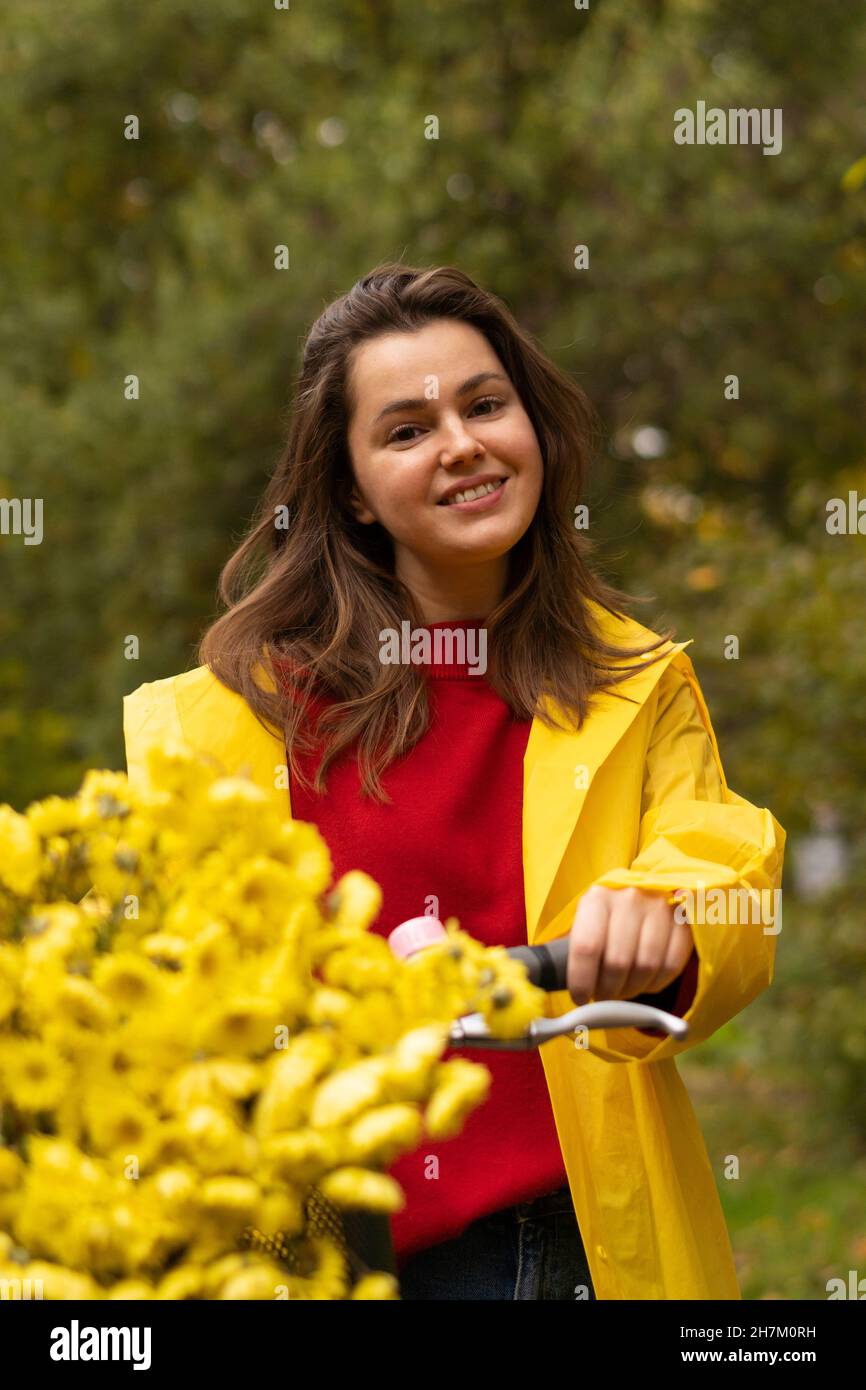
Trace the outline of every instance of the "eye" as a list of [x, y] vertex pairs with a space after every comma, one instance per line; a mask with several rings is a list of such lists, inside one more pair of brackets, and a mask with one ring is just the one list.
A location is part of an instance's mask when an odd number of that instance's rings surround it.
[[387, 436], [386, 443], [395, 442], [408, 442], [404, 436], [400, 438], [402, 431], [409, 430], [413, 430], [420, 427], [407, 424], [396, 428]]
[[[395, 428], [388, 436], [385, 442], [413, 442], [405, 436], [400, 438], [402, 431], [420, 430], [420, 426], [405, 424]], [[473, 403], [471, 414], [480, 406], [488, 405], [494, 410], [506, 404], [503, 399], [495, 396], [487, 396]], [[492, 413], [486, 410], [485, 414]]]
[[504, 404], [504, 402], [501, 398], [493, 396], [489, 396], [481, 399], [474, 404], [476, 406], [490, 403], [494, 409], [498, 408]]

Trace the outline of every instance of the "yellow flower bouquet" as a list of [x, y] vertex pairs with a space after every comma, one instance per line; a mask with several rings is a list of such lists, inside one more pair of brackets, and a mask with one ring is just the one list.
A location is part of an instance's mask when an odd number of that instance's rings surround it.
[[498, 1037], [516, 1036], [545, 1008], [544, 997], [502, 947], [485, 948], [448, 919], [446, 941], [405, 962], [393, 956], [385, 938], [369, 930], [381, 906], [381, 890], [362, 872], [348, 872], [329, 893], [333, 865], [315, 826], [279, 816], [259, 789], [244, 779], [222, 777], [206, 760], [179, 746], [151, 751], [146, 788], [133, 790], [122, 772], [90, 771], [76, 797], [37, 801], [22, 814], [0, 806], [0, 1279], [39, 1280], [45, 1297], [57, 1299], [388, 1299], [400, 1296], [395, 1277], [380, 1271], [353, 1272], [344, 1243], [315, 1213], [330, 1210], [389, 1214], [403, 1207], [403, 1192], [385, 1168], [424, 1137], [451, 1137], [488, 1094], [489, 1071], [463, 1058], [443, 1059], [450, 1024], [463, 1013], [480, 1012]]

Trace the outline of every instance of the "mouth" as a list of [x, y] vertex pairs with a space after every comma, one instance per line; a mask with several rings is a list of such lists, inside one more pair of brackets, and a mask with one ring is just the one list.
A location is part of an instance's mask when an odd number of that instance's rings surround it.
[[481, 485], [476, 488], [469, 488], [440, 501], [437, 506], [465, 511], [472, 510], [481, 510], [495, 505], [502, 496], [509, 479], [503, 478], [495, 482], [489, 482]]

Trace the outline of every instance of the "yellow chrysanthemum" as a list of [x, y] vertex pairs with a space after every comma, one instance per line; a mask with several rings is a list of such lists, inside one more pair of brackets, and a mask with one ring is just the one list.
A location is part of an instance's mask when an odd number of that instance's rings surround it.
[[440, 1065], [438, 1072], [438, 1084], [425, 1110], [425, 1127], [430, 1137], [436, 1139], [450, 1138], [459, 1132], [467, 1115], [487, 1098], [490, 1089], [491, 1077], [487, 1068], [463, 1058], [455, 1058]]
[[152, 1110], [126, 1091], [101, 1087], [89, 1089], [84, 1098], [83, 1113], [91, 1143], [97, 1154], [118, 1155], [119, 1162], [130, 1156], [138, 1159], [140, 1165], [146, 1164], [156, 1141], [157, 1128]]
[[[176, 1168], [188, 1166], [193, 1170], [195, 1162], [195, 1150], [194, 1139], [188, 1132], [183, 1118], [161, 1122], [157, 1127], [151, 1154], [151, 1165], [154, 1170], [165, 1169], [172, 1171]], [[217, 1163], [212, 1170], [217, 1171], [219, 1166]]]
[[120, 1009], [125, 1011], [134, 1008], [155, 1008], [165, 997], [165, 977], [158, 968], [142, 957], [131, 952], [107, 955], [96, 963], [92, 976], [94, 985]]
[[176, 1166], [162, 1168], [154, 1174], [148, 1185], [148, 1189], [167, 1213], [186, 1217], [197, 1203], [198, 1185], [192, 1166]]
[[156, 1290], [156, 1299], [175, 1301], [198, 1300], [212, 1296], [207, 1292], [207, 1268], [198, 1263], [186, 1262], [170, 1270], [160, 1281]]
[[334, 1131], [305, 1129], [297, 1131], [272, 1135], [262, 1142], [262, 1157], [268, 1165], [269, 1175], [275, 1180], [306, 1185], [314, 1183], [320, 1176], [338, 1163], [340, 1156], [340, 1141]]
[[177, 802], [195, 806], [206, 794], [216, 775], [215, 768], [202, 756], [195, 753], [187, 746], [176, 740], [166, 740], [150, 747], [146, 759], [147, 778], [150, 792], [166, 794], [170, 802], [162, 802], [158, 796], [146, 803], [160, 809]]
[[50, 1235], [52, 1251], [60, 1262], [70, 1267], [90, 1270], [98, 1277], [110, 1275], [117, 1271], [127, 1272], [124, 1235], [112, 1221], [110, 1212], [91, 1207], [78, 1207], [69, 1211], [63, 1227]]
[[483, 985], [475, 1002], [477, 1008], [483, 1013], [493, 1036], [505, 1038], [518, 1036], [525, 1031], [532, 1019], [546, 1013], [546, 996], [529, 981], [522, 963], [509, 957], [504, 947], [492, 947], [487, 952], [486, 963], [492, 979]]
[[[153, 856], [148, 844], [136, 843], [136, 831], [142, 828], [131, 825], [123, 839], [111, 834], [91, 838], [88, 865], [92, 884], [98, 893], [114, 903], [122, 902], [127, 895], [138, 895], [143, 883], [150, 878], [153, 870]], [[149, 839], [147, 832], [142, 838]]]
[[399, 1300], [399, 1286], [396, 1278], [386, 1273], [372, 1273], [359, 1280], [354, 1286], [350, 1296], [352, 1300], [377, 1301], [392, 1301]]
[[250, 1179], [233, 1176], [218, 1176], [206, 1180], [201, 1186], [201, 1208], [214, 1218], [235, 1223], [239, 1228], [249, 1224], [259, 1204], [261, 1195], [258, 1184]]
[[271, 1301], [279, 1298], [280, 1290], [287, 1287], [288, 1278], [286, 1270], [274, 1262], [262, 1260], [228, 1277], [213, 1296], [217, 1300]]
[[59, 1102], [70, 1080], [70, 1072], [66, 1063], [55, 1051], [39, 1040], [20, 1038], [13, 1043], [0, 1041], [0, 1095], [5, 1094], [17, 1108], [32, 1113], [52, 1110]]
[[352, 870], [341, 876], [328, 900], [332, 923], [338, 928], [347, 928], [362, 933], [374, 922], [381, 908], [383, 890], [368, 874], [358, 870]]
[[345, 1297], [347, 1291], [346, 1276], [346, 1264], [342, 1250], [327, 1236], [312, 1238], [309, 1243], [317, 1262], [315, 1268], [306, 1281], [307, 1289], [299, 1295], [317, 1301], [339, 1299]]
[[374, 1052], [395, 1045], [407, 1026], [407, 1019], [399, 997], [395, 998], [394, 992], [383, 989], [371, 991], [359, 999], [349, 995], [350, 1004], [340, 1019], [341, 1032], [346, 1041], [367, 1052]]
[[40, 1260], [35, 1260], [23, 1265], [15, 1265], [15, 1272], [18, 1277], [30, 1279], [35, 1286], [41, 1286], [42, 1296], [46, 1301], [83, 1301], [103, 1298], [103, 1291], [93, 1277], [79, 1270], [66, 1268], [61, 1265]]
[[307, 1013], [310, 1023], [317, 1025], [325, 1024], [343, 1027], [349, 1015], [356, 1006], [356, 1001], [349, 991], [317, 986], [313, 991], [308, 1007]]
[[26, 817], [34, 832], [44, 840], [67, 835], [79, 830], [81, 822], [81, 814], [79, 804], [74, 799], [51, 796], [33, 803], [27, 808]]
[[22, 966], [20, 954], [10, 946], [0, 942], [0, 1026], [6, 1021], [15, 1009], [18, 1000]]
[[174, 968], [181, 966], [191, 949], [189, 940], [179, 935], [166, 932], [153, 932], [141, 939], [140, 946], [145, 956], [156, 965]]
[[401, 1037], [388, 1055], [386, 1063], [389, 1083], [393, 1095], [403, 1100], [421, 1100], [428, 1090], [438, 1062], [447, 1042], [449, 1028], [448, 1024], [432, 1024], [420, 1028], [412, 1029]]
[[269, 1299], [294, 1301], [320, 1301], [346, 1298], [348, 1293], [348, 1270], [342, 1250], [325, 1235], [306, 1238], [299, 1266], [305, 1273], [291, 1273], [260, 1255], [248, 1256], [244, 1268], [229, 1273], [213, 1296], [222, 1299]]
[[252, 1225], [265, 1236], [273, 1236], [279, 1233], [286, 1236], [291, 1236], [299, 1233], [303, 1230], [305, 1222], [304, 1208], [300, 1189], [284, 1184], [278, 1188], [269, 1190], [263, 1194]]
[[235, 1251], [213, 1262], [202, 1271], [201, 1285], [204, 1296], [209, 1299], [213, 1298], [218, 1292], [223, 1283], [230, 1277], [258, 1262], [260, 1257], [245, 1251]]
[[84, 1029], [104, 1030], [110, 1027], [116, 1015], [111, 1002], [91, 981], [79, 976], [66, 976], [53, 1004], [58, 1020], [64, 1020], [70, 1025]]
[[206, 927], [198, 932], [192, 940], [184, 964], [191, 974], [210, 987], [214, 987], [227, 978], [235, 967], [238, 959], [238, 945], [226, 926], [211, 921]]
[[270, 848], [270, 853], [273, 858], [291, 869], [293, 890], [316, 898], [327, 889], [332, 877], [332, 862], [330, 852], [318, 829], [310, 823], [289, 819], [281, 822]]
[[[0, 1145], [0, 1192], [11, 1192], [21, 1184], [25, 1175], [25, 1166], [19, 1154], [10, 1148]], [[0, 1258], [3, 1258], [2, 1244], [0, 1244]]]
[[81, 830], [103, 829], [109, 822], [117, 826], [131, 814], [135, 799], [125, 774], [101, 770], [90, 770], [85, 776], [78, 798]]
[[218, 1058], [191, 1064], [178, 1070], [164, 1091], [164, 1104], [171, 1112], [178, 1113], [200, 1104], [214, 1104], [247, 1100], [258, 1091], [262, 1083], [259, 1065], [245, 1061]]
[[21, 953], [22, 966], [19, 987], [19, 1001], [20, 1027], [22, 1032], [43, 1031], [55, 1017], [55, 1003], [68, 977], [62, 959], [50, 954], [45, 961], [32, 962], [26, 947]]
[[184, 1117], [181, 1130], [189, 1140], [189, 1153], [194, 1156], [198, 1168], [205, 1173], [229, 1172], [246, 1174], [253, 1170], [257, 1154], [257, 1147], [254, 1140], [239, 1127], [224, 1111], [211, 1106], [197, 1106]]
[[67, 968], [75, 964], [85, 965], [93, 950], [98, 928], [94, 919], [74, 905], [67, 903], [48, 903], [39, 905], [24, 921], [22, 929], [22, 941], [28, 964], [41, 968], [49, 961], [54, 961]]
[[259, 989], [273, 998], [287, 1028], [294, 1032], [306, 1012], [312, 985], [310, 969], [301, 945], [283, 932], [283, 938], [264, 958], [262, 966], [258, 973]]
[[28, 1161], [37, 1176], [45, 1178], [49, 1183], [65, 1190], [76, 1185], [94, 1189], [98, 1186], [101, 1176], [101, 1168], [87, 1156], [79, 1151], [75, 1145], [63, 1140], [41, 1135], [32, 1135], [28, 1147]]
[[378, 1103], [384, 1097], [388, 1076], [388, 1062], [379, 1056], [364, 1059], [340, 1071], [324, 1080], [317, 1090], [312, 1102], [309, 1119], [314, 1126], [331, 1126], [344, 1124], [355, 1117], [363, 1110]]
[[227, 865], [239, 864], [251, 855], [267, 853], [277, 837], [281, 819], [264, 791], [248, 778], [218, 778], [209, 786], [203, 803], [200, 829], [192, 827], [189, 834], [189, 846], [204, 843], [218, 846]]
[[400, 1154], [411, 1150], [421, 1139], [423, 1125], [420, 1111], [413, 1105], [397, 1103], [383, 1106], [365, 1113], [350, 1125], [347, 1134], [348, 1149], [352, 1163], [387, 1166]]
[[233, 919], [243, 920], [255, 912], [267, 925], [268, 931], [260, 937], [264, 942], [272, 939], [275, 928], [293, 891], [292, 876], [284, 865], [275, 862], [265, 855], [252, 856], [241, 864], [222, 886], [220, 900], [221, 910], [230, 914]]
[[104, 1298], [108, 1301], [146, 1301], [155, 1299], [157, 1295], [154, 1286], [145, 1279], [127, 1279], [118, 1281], [105, 1293]]
[[279, 1052], [266, 1063], [264, 1084], [253, 1114], [253, 1132], [260, 1136], [299, 1126], [308, 1116], [314, 1085], [333, 1064], [340, 1051], [333, 1037], [323, 1032], [307, 1031], [290, 1040], [287, 1048]]
[[23, 897], [29, 894], [35, 887], [40, 876], [41, 862], [39, 839], [28, 819], [16, 812], [9, 805], [0, 805], [0, 883], [13, 893]]
[[369, 1171], [363, 1168], [347, 1166], [336, 1170], [324, 1177], [318, 1185], [322, 1195], [339, 1207], [357, 1207], [380, 1213], [393, 1213], [402, 1210], [405, 1205], [405, 1197], [398, 1183], [388, 1174]]
[[271, 1000], [252, 995], [248, 996], [241, 995], [219, 1003], [195, 1023], [193, 1031], [197, 1044], [212, 1051], [232, 1056], [255, 1056], [273, 1048], [276, 1030], [282, 1022]]
[[351, 988], [355, 993], [363, 994], [370, 990], [386, 989], [392, 984], [399, 968], [398, 963], [384, 938], [367, 934], [344, 949], [333, 952], [324, 963], [322, 974], [328, 984], [337, 988]]
[[[487, 1091], [486, 1068], [441, 1061], [452, 1019], [479, 1010], [502, 1035], [520, 1031], [545, 1000], [501, 949], [488, 950], [448, 919], [445, 944], [407, 963], [394, 960], [383, 937], [369, 931], [381, 907], [381, 889], [363, 872], [346, 873], [321, 907], [333, 871], [329, 851], [315, 826], [281, 817], [269, 796], [244, 777], [230, 777], [185, 746], [165, 744], [149, 753], [147, 789], [132, 791], [124, 773], [90, 772], [76, 800], [47, 799], [20, 818], [7, 807], [0, 816], [0, 897], [6, 905], [2, 930], [8, 937], [23, 915], [9, 909], [12, 875], [29, 914], [22, 937], [0, 944], [0, 1096], [27, 1134], [20, 1153], [0, 1149], [0, 1260], [22, 1245], [51, 1272], [52, 1288], [95, 1298], [395, 1298], [396, 1281], [373, 1272], [352, 1291], [343, 1252], [306, 1223], [310, 1186], [339, 1205], [389, 1213], [403, 1206], [402, 1192], [382, 1168], [419, 1142], [425, 1120], [431, 1134], [452, 1134]], [[292, 1236], [293, 1270], [254, 1250], [236, 1254], [238, 1236], [249, 1229], [277, 1249]], [[43, 1109], [51, 1113], [57, 1137], [37, 1133]], [[83, 901], [63, 901], [80, 895], [84, 865], [95, 886]]]

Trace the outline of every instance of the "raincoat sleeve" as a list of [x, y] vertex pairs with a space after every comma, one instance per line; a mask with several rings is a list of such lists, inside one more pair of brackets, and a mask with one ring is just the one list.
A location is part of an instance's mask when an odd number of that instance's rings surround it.
[[156, 744], [163, 745], [172, 740], [182, 740], [183, 736], [174, 690], [174, 678], [170, 677], [141, 685], [123, 699], [123, 721], [128, 779], [133, 788], [144, 786], [147, 780], [146, 765], [148, 750]]
[[[592, 1035], [591, 1051], [611, 1061], [660, 1061], [701, 1043], [741, 1010], [772, 982], [776, 941], [781, 926], [780, 889], [786, 833], [769, 810], [756, 807], [728, 788], [710, 717], [690, 659], [681, 651], [660, 678], [657, 711], [647, 750], [637, 856], [630, 865], [607, 872], [595, 881], [606, 888], [632, 887], [662, 894], [673, 904], [677, 888], [691, 890], [684, 904], [695, 943], [697, 981], [691, 1003], [682, 1015], [689, 1024], [689, 1035], [682, 1041], [636, 1029], [599, 1030]], [[666, 999], [641, 997], [664, 1007], [670, 995]]]

